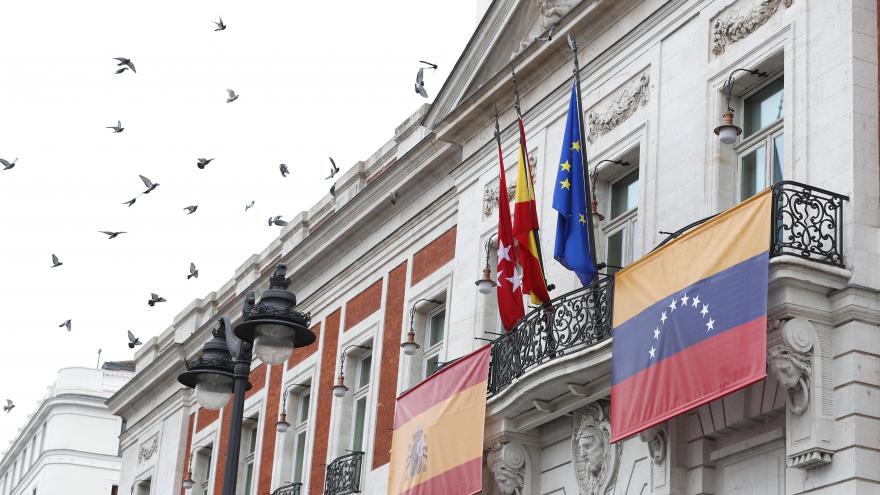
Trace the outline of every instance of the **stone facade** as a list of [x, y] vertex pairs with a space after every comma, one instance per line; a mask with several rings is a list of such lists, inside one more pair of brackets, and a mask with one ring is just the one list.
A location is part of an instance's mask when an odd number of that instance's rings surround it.
[[[491, 3], [437, 99], [408, 118], [373, 156], [350, 167], [336, 182], [336, 193], [296, 217], [264, 251], [246, 260], [225, 285], [185, 308], [169, 328], [147, 342], [137, 353], [137, 375], [107, 403], [130, 426], [122, 435], [122, 493], [178, 493], [194, 452], [221, 473], [230, 415], [199, 410], [192, 393], [176, 383], [184, 361], [199, 353], [218, 315], [239, 316], [246, 291], [264, 289], [275, 264], [285, 261], [302, 310], [311, 312], [318, 341], [280, 366], [255, 365], [244, 415], [258, 432], [255, 495], [288, 483], [294, 477], [295, 434], [273, 431], [285, 392], [293, 384], [309, 385], [286, 397], [288, 419], [304, 404], [312, 412], [304, 425], [303, 493], [323, 494], [327, 465], [348, 453], [354, 444], [355, 392], [336, 400], [329, 389], [343, 364], [351, 381], [357, 370], [366, 369], [357, 400], [366, 399], [360, 491], [370, 494], [386, 494], [394, 397], [424, 378], [427, 325], [442, 320], [443, 337], [436, 360], [447, 363], [494, 338], [499, 326], [495, 299], [480, 295], [473, 286], [486, 262], [486, 245], [497, 226], [498, 160], [491, 107], [496, 102], [501, 116], [501, 145], [511, 184], [517, 148], [510, 68], [516, 69], [535, 182], [547, 276], [557, 297], [579, 288], [576, 277], [551, 259], [556, 214], [551, 205], [571, 81], [570, 33], [578, 42], [589, 158], [597, 166], [596, 200], [606, 218], [595, 227], [599, 261], [605, 260], [614, 234], [626, 229], [626, 263], [650, 251], [671, 232], [737, 204], [743, 194], [740, 161], [752, 141], [723, 145], [712, 131], [727, 107], [725, 84], [734, 68], [758, 69], [785, 83], [774, 131], [784, 134], [778, 150], [782, 178], [847, 196], [829, 219], [840, 242], [833, 257], [818, 260], [792, 250], [775, 253], [770, 263], [767, 379], [615, 444], [609, 444], [610, 341], [601, 339], [530, 367], [494, 389], [487, 399], [483, 492], [487, 494], [721, 494], [880, 493], [880, 327], [880, 176], [878, 167], [877, 2], [870, 0], [604, 0], [552, 2], [497, 0]], [[638, 184], [627, 213], [612, 216], [614, 183], [637, 172]], [[761, 80], [738, 72], [730, 94], [738, 126], [744, 98], [763, 87]], [[413, 357], [402, 355], [399, 345], [412, 325], [422, 349]], [[221, 478], [206, 479], [209, 493], [220, 494]], [[157, 454], [143, 456], [157, 438]], [[393, 206], [387, 200], [392, 190], [400, 193]], [[370, 348], [342, 353], [351, 344]]]

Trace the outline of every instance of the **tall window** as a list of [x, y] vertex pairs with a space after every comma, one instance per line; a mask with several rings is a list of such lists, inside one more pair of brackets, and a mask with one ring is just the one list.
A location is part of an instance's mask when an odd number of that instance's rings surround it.
[[368, 399], [371, 374], [371, 367], [372, 355], [368, 354], [358, 359], [357, 364], [355, 390], [353, 395], [354, 405], [353, 429], [351, 451], [364, 451], [364, 437], [367, 421]]
[[294, 431], [294, 455], [293, 478], [293, 482], [302, 482], [305, 462], [307, 439], [308, 424], [310, 409], [310, 392], [303, 392], [299, 397], [297, 411], [293, 421]]
[[243, 466], [244, 478], [243, 493], [246, 495], [252, 495], [255, 484], [255, 462], [258, 437], [258, 429], [256, 424], [245, 431], [244, 440], [244, 453]]
[[425, 349], [423, 353], [423, 379], [431, 376], [439, 367], [440, 363], [439, 358], [443, 346], [445, 327], [445, 307], [441, 306], [428, 314], [425, 335]]
[[606, 262], [609, 266], [608, 273], [616, 272], [615, 266], [623, 267], [632, 262], [638, 253], [637, 240], [638, 217], [637, 212], [639, 193], [639, 171], [637, 168], [611, 185], [610, 200], [610, 213], [607, 225], [604, 229], [606, 234]]
[[195, 495], [210, 495], [209, 487], [210, 487], [212, 463], [212, 450], [209, 448], [199, 450], [196, 456], [196, 477], [197, 487]]
[[784, 78], [779, 77], [752, 94], [743, 98], [743, 140], [736, 148], [740, 165], [740, 195], [743, 200], [748, 198], [775, 183], [783, 180], [784, 108]]

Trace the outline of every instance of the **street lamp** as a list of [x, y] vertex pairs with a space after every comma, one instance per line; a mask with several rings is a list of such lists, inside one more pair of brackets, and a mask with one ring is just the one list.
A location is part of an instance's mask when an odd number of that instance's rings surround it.
[[[422, 298], [415, 301], [411, 307], [410, 311], [409, 330], [407, 333], [407, 340], [400, 344], [405, 355], [410, 356], [414, 355], [420, 347], [420, 346], [415, 340], [414, 320], [416, 305], [420, 302], [427, 302], [435, 304], [443, 304], [443, 301], [431, 299], [426, 299]], [[492, 285], [494, 286], [494, 281]], [[344, 391], [342, 393], [344, 396]]]
[[289, 428], [291, 426], [289, 422], [286, 421], [286, 403], [289, 392], [291, 388], [296, 387], [310, 388], [310, 384], [300, 383], [295, 383], [288, 386], [283, 393], [283, 399], [281, 412], [279, 416], [279, 419], [276, 423], [276, 431], [280, 433], [285, 433]]
[[489, 263], [491, 244], [493, 237], [497, 237], [497, 233], [493, 233], [487, 241], [485, 246], [486, 256], [486, 264], [482, 272], [482, 277], [475, 282], [478, 288], [479, 293], [484, 294], [489, 294], [493, 288], [498, 284], [491, 278], [491, 269]]
[[343, 351], [341, 355], [340, 366], [340, 370], [338, 375], [336, 384], [333, 385], [333, 395], [338, 398], [344, 397], [344, 396], [349, 389], [345, 384], [344, 379], [344, 366], [348, 350], [352, 348], [357, 348], [366, 350], [370, 350], [372, 347], [356, 345], [348, 345]]
[[734, 112], [730, 105], [732, 94], [733, 86], [735, 82], [733, 77], [736, 72], [743, 71], [762, 78], [769, 77], [768, 73], [762, 71], [738, 68], [733, 70], [730, 74], [727, 81], [724, 86], [727, 90], [726, 100], [727, 110], [722, 116], [722, 124], [714, 129], [714, 133], [719, 136], [721, 143], [729, 145], [735, 143], [737, 138], [742, 132], [741, 128], [733, 124]]
[[192, 468], [193, 454], [191, 451], [190, 455], [187, 476], [183, 479], [182, 484], [183, 489], [188, 490], [194, 486], [194, 482], [192, 478]]
[[200, 405], [208, 409], [221, 409], [228, 403], [231, 393], [234, 398], [232, 406], [230, 432], [228, 443], [222, 495], [234, 495], [237, 482], [245, 393], [252, 386], [248, 380], [252, 358], [251, 351], [255, 350], [258, 356], [268, 364], [281, 364], [288, 358], [293, 348], [309, 345], [315, 341], [315, 335], [309, 329], [310, 315], [295, 311], [296, 296], [286, 290], [289, 283], [285, 275], [287, 266], [279, 263], [270, 279], [270, 288], [263, 293], [259, 304], [255, 304], [254, 292], [248, 294], [242, 311], [243, 315], [242, 322], [233, 328], [230, 318], [224, 315], [219, 318], [219, 326], [212, 331], [214, 338], [205, 345], [201, 356], [186, 363], [187, 371], [178, 375], [178, 382], [196, 390], [196, 398]]

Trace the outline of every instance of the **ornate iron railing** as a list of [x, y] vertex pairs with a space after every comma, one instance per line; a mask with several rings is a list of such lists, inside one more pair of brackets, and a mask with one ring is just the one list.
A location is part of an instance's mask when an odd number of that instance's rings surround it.
[[773, 208], [770, 257], [787, 254], [840, 267], [844, 267], [843, 252], [843, 203], [848, 197], [826, 190], [791, 181], [782, 181], [772, 187], [773, 201]]
[[357, 451], [337, 458], [327, 465], [324, 492], [325, 495], [343, 495], [361, 492], [360, 484], [364, 452]]
[[301, 495], [302, 482], [296, 482], [283, 485], [273, 491], [271, 495]]
[[549, 306], [535, 309], [518, 322], [514, 329], [493, 341], [491, 345], [491, 360], [488, 387], [489, 394], [493, 395], [510, 384], [529, 370], [547, 362], [586, 348], [610, 338], [612, 326], [611, 313], [613, 294], [613, 277], [601, 277], [590, 285], [573, 291], [552, 300]]

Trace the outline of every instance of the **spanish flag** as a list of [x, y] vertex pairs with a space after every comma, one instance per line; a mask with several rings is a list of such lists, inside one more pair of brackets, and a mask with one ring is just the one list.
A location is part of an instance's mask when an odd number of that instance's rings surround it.
[[482, 491], [482, 468], [483, 442], [490, 347], [486, 346], [449, 365], [397, 398], [394, 421], [388, 490], [388, 495], [471, 495]]
[[542, 258], [538, 241], [538, 231], [539, 227], [532, 174], [526, 159], [528, 155], [523, 121], [519, 117], [520, 144], [518, 158], [518, 167], [514, 208], [514, 216], [513, 233], [518, 243], [517, 256], [522, 269], [522, 293], [530, 294], [532, 303], [538, 305], [550, 300], [544, 275]]
[[691, 230], [615, 274], [612, 344], [612, 442], [620, 440], [763, 379], [766, 374], [766, 334], [769, 254], [772, 198], [769, 189]]

